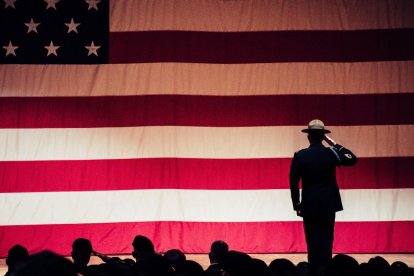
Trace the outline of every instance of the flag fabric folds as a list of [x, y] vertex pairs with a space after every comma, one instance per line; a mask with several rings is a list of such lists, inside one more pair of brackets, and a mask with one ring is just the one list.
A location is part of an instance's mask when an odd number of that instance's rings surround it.
[[304, 6], [303, 1], [267, 0], [222, 1], [218, 0], [177, 1], [105, 0], [36, 1], [6, 0], [0, 4], [0, 190], [0, 255], [5, 256], [10, 247], [19, 242], [33, 252], [45, 249], [68, 255], [73, 240], [79, 237], [90, 238], [96, 251], [115, 254], [130, 253], [133, 237], [138, 234], [148, 236], [160, 252], [176, 247], [191, 253], [207, 252], [212, 241], [220, 239], [227, 241], [232, 249], [253, 253], [306, 252], [302, 223], [291, 207], [288, 178], [290, 162], [295, 151], [307, 146], [306, 138], [300, 131], [312, 118], [322, 119], [329, 128], [335, 140], [351, 149], [360, 159], [356, 166], [336, 170], [345, 210], [337, 214], [334, 252], [413, 252], [414, 204], [414, 184], [410, 173], [414, 162], [414, 115], [411, 106], [414, 101], [414, 3], [408, 0], [344, 1], [317, 0]]

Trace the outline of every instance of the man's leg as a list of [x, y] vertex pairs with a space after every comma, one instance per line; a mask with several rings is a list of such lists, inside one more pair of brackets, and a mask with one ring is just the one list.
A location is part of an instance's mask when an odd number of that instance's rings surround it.
[[315, 275], [318, 270], [324, 269], [331, 259], [332, 257], [332, 250], [334, 234], [335, 213], [328, 214], [322, 214], [318, 216], [304, 216], [304, 225], [306, 241], [307, 243], [309, 268], [312, 273], [310, 275]]
[[330, 214], [326, 214], [326, 217], [324, 217], [321, 223], [321, 236], [323, 243], [322, 241], [321, 259], [321, 263], [326, 266], [332, 258], [332, 253], [334, 238], [334, 236], [335, 212]]

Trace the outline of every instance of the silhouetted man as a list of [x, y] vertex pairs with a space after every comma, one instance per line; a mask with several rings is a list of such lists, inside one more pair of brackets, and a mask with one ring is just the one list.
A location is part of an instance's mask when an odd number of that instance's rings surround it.
[[8, 276], [12, 275], [17, 265], [25, 261], [29, 258], [29, 254], [27, 249], [24, 247], [20, 245], [15, 245], [8, 251], [8, 255], [6, 259], [6, 263], [8, 267], [8, 272], [4, 276]]
[[136, 263], [133, 268], [135, 275], [150, 276], [156, 276], [160, 275], [166, 276], [174, 274], [174, 271], [165, 258], [155, 252], [154, 246], [151, 240], [145, 236], [137, 235], [134, 239], [132, 244], [134, 250], [132, 253], [133, 257], [136, 259]]
[[[325, 135], [331, 132], [326, 129], [322, 121], [315, 119], [310, 122], [307, 128], [301, 131], [307, 133], [310, 146], [295, 153], [291, 164], [290, 173], [290, 185], [293, 207], [299, 216], [303, 217], [305, 234], [308, 252], [309, 267], [311, 274], [315, 275], [319, 271], [323, 270], [331, 259], [334, 235], [335, 212], [343, 210], [339, 189], [336, 179], [336, 167], [341, 165], [348, 166], [354, 165], [357, 161], [356, 157], [351, 151], [340, 145], [335, 143], [335, 141]], [[300, 201], [299, 186], [300, 179], [302, 183], [302, 195]], [[322, 143], [324, 141], [331, 147], [325, 147]]]
[[132, 244], [133, 246], [133, 250], [132, 254], [134, 258], [135, 258], [137, 263], [146, 259], [151, 258], [155, 255], [156, 255], [154, 246], [151, 240], [145, 236], [137, 235], [134, 239]]
[[175, 271], [180, 271], [180, 270], [184, 265], [186, 261], [186, 257], [184, 253], [178, 249], [171, 249], [166, 252], [165, 252], [163, 256], [168, 263], [174, 270]]
[[71, 258], [72, 256], [74, 266], [77, 272], [83, 275], [88, 273], [87, 272], [87, 267], [90, 260], [91, 254], [93, 252], [92, 247], [90, 240], [82, 238], [78, 238], [72, 243], [72, 247]]
[[208, 254], [210, 262], [210, 266], [207, 268], [207, 272], [215, 270], [219, 271], [223, 269], [224, 268], [223, 264], [226, 259], [227, 256], [229, 251], [229, 248], [227, 243], [221, 240], [216, 240], [218, 241], [214, 241], [211, 245], [211, 248], [209, 254]]

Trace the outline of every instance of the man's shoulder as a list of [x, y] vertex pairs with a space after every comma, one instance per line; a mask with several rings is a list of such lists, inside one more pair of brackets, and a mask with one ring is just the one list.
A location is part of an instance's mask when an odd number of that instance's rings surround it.
[[299, 157], [304, 153], [306, 149], [301, 149], [299, 150], [294, 153], [294, 156], [295, 158]]
[[322, 145], [322, 146], [313, 147], [309, 147], [307, 148], [301, 149], [295, 152], [295, 154], [299, 155], [312, 153], [313, 152], [321, 151], [325, 151], [329, 150], [329, 148]]

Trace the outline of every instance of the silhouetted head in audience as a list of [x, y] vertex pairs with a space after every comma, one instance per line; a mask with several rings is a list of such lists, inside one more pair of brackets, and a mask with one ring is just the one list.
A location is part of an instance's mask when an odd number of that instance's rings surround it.
[[82, 267], [86, 267], [90, 260], [91, 255], [92, 251], [92, 245], [90, 241], [90, 240], [83, 238], [78, 238], [73, 242], [71, 256], [76, 267], [77, 266]]
[[269, 275], [274, 276], [286, 276], [295, 275], [296, 269], [295, 265], [289, 260], [283, 258], [279, 258], [272, 261], [269, 265]]
[[164, 257], [172, 268], [175, 270], [179, 269], [184, 263], [186, 261], [186, 257], [180, 250], [176, 249], [171, 249], [164, 253]]
[[252, 275], [259, 276], [267, 276], [268, 274], [268, 267], [266, 263], [262, 260], [254, 258], [251, 259]]
[[249, 276], [253, 275], [252, 272], [252, 266], [251, 262], [252, 258], [248, 255], [244, 253], [236, 251], [230, 250], [232, 251], [229, 251], [225, 260], [223, 263], [224, 271], [226, 271], [227, 272], [229, 276]]
[[13, 272], [18, 264], [22, 262], [27, 260], [29, 256], [28, 250], [24, 247], [20, 245], [15, 245], [8, 251], [8, 255], [6, 259], [6, 263], [8, 267], [8, 273], [9, 273]]
[[309, 272], [309, 266], [308, 262], [302, 261], [303, 262], [299, 262], [296, 266], [296, 275], [301, 276], [307, 276]]
[[326, 271], [326, 275], [329, 276], [342, 276], [355, 275], [358, 273], [359, 265], [357, 261], [353, 258], [351, 256], [342, 254], [339, 254], [334, 256], [328, 265]]
[[370, 271], [371, 275], [382, 276], [386, 276], [390, 275], [390, 265], [383, 257], [377, 256], [376, 257], [372, 258], [368, 261], [369, 273]]
[[368, 276], [370, 275], [369, 270], [369, 268], [368, 263], [364, 262], [362, 264], [361, 262], [358, 269], [359, 271], [358, 275], [363, 276]]
[[228, 247], [227, 243], [221, 240], [217, 240], [212, 243], [211, 248], [209, 254], [210, 263], [212, 264], [217, 263], [223, 263], [229, 251], [229, 247]]
[[31, 256], [24, 262], [18, 266], [13, 276], [75, 276], [77, 275], [74, 267], [72, 263], [67, 259], [61, 256], [56, 254], [49, 251], [44, 251], [37, 254]]
[[140, 261], [146, 258], [155, 254], [155, 251], [154, 246], [151, 240], [144, 236], [138, 235], [134, 238], [132, 245], [133, 246], [133, 250], [132, 254], [134, 258], [138, 261]]
[[409, 269], [408, 265], [400, 261], [393, 262], [390, 268], [391, 270], [391, 275], [394, 276], [403, 276], [408, 275], [409, 271]]

